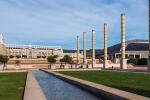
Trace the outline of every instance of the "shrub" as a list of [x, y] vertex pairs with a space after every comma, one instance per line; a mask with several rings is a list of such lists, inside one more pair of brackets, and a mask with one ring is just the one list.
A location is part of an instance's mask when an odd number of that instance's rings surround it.
[[11, 58], [14, 58], [14, 56], [12, 55], [8, 56]]
[[22, 55], [23, 58], [27, 58], [27, 55]]
[[19, 55], [17, 55], [16, 58], [21, 58], [21, 56]]
[[41, 58], [41, 56], [37, 56], [37, 58]]
[[42, 56], [42, 58], [46, 58], [46, 56]]
[[138, 59], [131, 58], [126, 62], [132, 64], [137, 65]]
[[136, 65], [147, 65], [148, 63], [148, 59], [147, 58], [143, 58], [137, 59], [131, 58], [126, 62], [129, 63]]
[[148, 63], [148, 59], [146, 58], [142, 58], [138, 60], [137, 65], [147, 65]]

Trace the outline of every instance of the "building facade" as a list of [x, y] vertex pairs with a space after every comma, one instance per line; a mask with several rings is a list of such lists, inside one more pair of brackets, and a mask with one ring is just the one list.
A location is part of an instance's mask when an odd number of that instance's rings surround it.
[[6, 48], [5, 49], [3, 49], [3, 53], [1, 48], [1, 51], [2, 55], [5, 52], [9, 58], [17, 58], [15, 57], [20, 58], [32, 59], [41, 58], [48, 58], [46, 57], [56, 55], [60, 58], [64, 57], [63, 56], [63, 49], [59, 46], [51, 46], [35, 45], [30, 45], [32, 44], [26, 45], [10, 44], [4, 44], [4, 42], [2, 34], [0, 34], [0, 45], [4, 47], [2, 48]]
[[[126, 53], [125, 51], [125, 57], [128, 58], [148, 58], [149, 53], [148, 49], [149, 51], [149, 47], [148, 40], [147, 40], [135, 39], [137, 40], [132, 40], [126, 41], [126, 45], [125, 49]], [[115, 63], [119, 63], [121, 56], [121, 44], [122, 43], [118, 44], [108, 47], [108, 59], [114, 61]], [[98, 55], [101, 55], [99, 56], [103, 59], [104, 54], [102, 53], [104, 52], [102, 49]]]

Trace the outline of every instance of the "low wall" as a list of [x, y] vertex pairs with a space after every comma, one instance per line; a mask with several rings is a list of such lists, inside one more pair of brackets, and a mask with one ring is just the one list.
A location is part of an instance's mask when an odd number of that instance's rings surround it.
[[15, 62], [16, 60], [20, 60], [21, 62], [21, 64], [48, 64], [47, 59], [11, 59], [8, 61], [8, 64], [15, 64]]
[[142, 96], [127, 92], [120, 90], [105, 86], [104, 85], [98, 84], [91, 82], [76, 78], [65, 75], [50, 71], [42, 70], [43, 71], [55, 76], [58, 78], [59, 78], [65, 81], [75, 85], [84, 89], [90, 92], [95, 94], [96, 95], [104, 97], [105, 99], [114, 100], [150, 100], [150, 98], [149, 98]]

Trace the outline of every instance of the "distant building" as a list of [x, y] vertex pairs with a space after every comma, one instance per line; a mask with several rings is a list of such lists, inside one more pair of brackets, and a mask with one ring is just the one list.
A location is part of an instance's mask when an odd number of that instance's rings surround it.
[[47, 58], [47, 56], [56, 55], [61, 58], [63, 57], [63, 51], [61, 47], [57, 46], [51, 46], [35, 45], [30, 45], [32, 44], [26, 45], [10, 44], [4, 44], [3, 37], [1, 33], [0, 35], [0, 44], [4, 46], [6, 48], [5, 51], [7, 52], [7, 56], [11, 58], [17, 58], [15, 57], [26, 58], [32, 59], [41, 58]]
[[[149, 47], [148, 40], [135, 39], [137, 40], [132, 40], [126, 41], [126, 50], [125, 48], [126, 52], [126, 58], [132, 58], [130, 57], [135, 58], [148, 58], [149, 51]], [[121, 44], [116, 44], [116, 45], [109, 47], [108, 48], [108, 59], [112, 60], [116, 60], [114, 61], [118, 62], [121, 56]], [[99, 55], [100, 55], [102, 59], [103, 57], [103, 50], [102, 50], [98, 53], [97, 57]]]

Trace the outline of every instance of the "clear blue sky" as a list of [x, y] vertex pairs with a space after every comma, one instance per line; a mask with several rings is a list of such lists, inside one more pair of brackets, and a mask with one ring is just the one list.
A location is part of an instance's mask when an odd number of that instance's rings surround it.
[[91, 31], [93, 28], [96, 32], [96, 48], [103, 48], [103, 25], [105, 22], [108, 23], [109, 29], [109, 37], [108, 42], [109, 46], [120, 42], [120, 14], [125, 12], [126, 16], [126, 33], [127, 31], [126, 40], [137, 39], [148, 39], [148, 3], [147, 5], [148, 0], [0, 0], [0, 33], [4, 33], [3, 34], [5, 38], [5, 43], [27, 44], [29, 43], [36, 44], [59, 45], [66, 49], [76, 49], [76, 36], [79, 35], [80, 37], [81, 47], [82, 49], [82, 36], [84, 31], [87, 32], [88, 37], [87, 46], [89, 50], [91, 47]]

